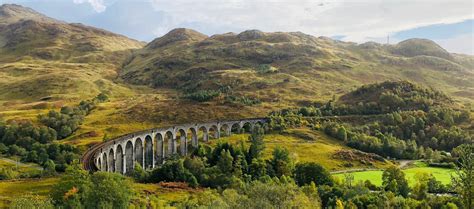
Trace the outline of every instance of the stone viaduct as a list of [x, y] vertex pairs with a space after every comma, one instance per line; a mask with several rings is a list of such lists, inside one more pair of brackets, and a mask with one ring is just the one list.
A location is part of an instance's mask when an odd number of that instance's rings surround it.
[[139, 163], [144, 169], [152, 169], [156, 166], [162, 164], [166, 159], [172, 155], [186, 156], [190, 151], [190, 147], [197, 147], [200, 141], [206, 142], [211, 139], [216, 139], [222, 136], [228, 136], [234, 133], [242, 133], [243, 129], [250, 130], [257, 124], [263, 125], [268, 120], [264, 118], [254, 118], [252, 119], [247, 119], [190, 124], [177, 125], [172, 127], [158, 128], [128, 134], [97, 145], [90, 148], [82, 157], [83, 164], [85, 169], [95, 171], [97, 170], [124, 174], [128, 171], [133, 170], [135, 163]]

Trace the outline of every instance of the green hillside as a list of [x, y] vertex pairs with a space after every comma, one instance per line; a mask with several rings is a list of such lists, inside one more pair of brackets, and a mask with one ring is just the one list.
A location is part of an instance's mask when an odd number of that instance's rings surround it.
[[[435, 88], [461, 102], [471, 102], [474, 96], [473, 56], [450, 54], [431, 41], [414, 39], [395, 45], [384, 45], [371, 42], [362, 44], [338, 41], [323, 37], [316, 37], [298, 32], [267, 33], [256, 30], [251, 30], [236, 34], [230, 33], [207, 36], [191, 29], [176, 29], [146, 44], [103, 30], [79, 24], [72, 24], [53, 19], [19, 5], [3, 5], [0, 10], [0, 51], [4, 56], [0, 56], [0, 111], [16, 111], [17, 115], [30, 115], [38, 109], [38, 103], [51, 107], [72, 103], [93, 97], [101, 92], [107, 93], [116, 105], [114, 111], [128, 113], [124, 117], [130, 121], [156, 124], [214, 120], [221, 118], [234, 118], [264, 116], [270, 112], [281, 108], [299, 106], [317, 101], [324, 101], [347, 92], [364, 84], [390, 80], [394, 81], [405, 80]], [[181, 111], [172, 111], [175, 106], [181, 106]]]
[[355, 90], [341, 96], [338, 102], [342, 104], [351, 105], [355, 105], [361, 103], [375, 103], [385, 105], [391, 108], [396, 108], [400, 110], [416, 110], [429, 108], [429, 106], [452, 106], [454, 103], [450, 97], [443, 93], [437, 90], [429, 88], [406, 81], [399, 81], [395, 82], [387, 81], [386, 82], [364, 85]]
[[51, 97], [55, 99], [74, 98], [84, 98], [92, 96], [102, 91], [124, 92], [120, 86], [112, 81], [123, 61], [130, 53], [132, 49], [142, 48], [143, 43], [100, 29], [78, 24], [71, 24], [49, 18], [30, 9], [17, 5], [1, 5], [0, 10], [0, 58], [0, 100], [36, 101], [44, 97]]
[[[444, 184], [451, 184], [451, 176], [455, 172], [451, 169], [444, 168], [426, 167], [420, 168], [411, 168], [403, 170], [409, 182], [410, 186], [416, 185], [416, 179], [414, 178], [415, 174], [420, 173], [429, 173], [433, 175], [437, 180]], [[364, 181], [368, 180], [378, 186], [382, 186], [382, 177], [383, 171], [377, 170], [367, 171], [353, 172], [354, 177], [354, 181], [358, 182], [360, 181]], [[334, 176], [336, 176], [343, 179], [346, 174], [338, 174]]]
[[[474, 94], [473, 57], [468, 55], [450, 54], [431, 41], [418, 39], [408, 40], [395, 45], [384, 45], [371, 42], [360, 44], [338, 41], [323, 37], [317, 37], [297, 32], [285, 32], [267, 33], [256, 30], [251, 30], [236, 34], [230, 33], [207, 36], [191, 29], [176, 29], [146, 44], [103, 30], [78, 24], [72, 24], [52, 19], [25, 7], [7, 4], [0, 7], [0, 66], [0, 115], [8, 122], [28, 119], [35, 122], [38, 114], [67, 105], [77, 104], [81, 100], [90, 99], [103, 92], [110, 96], [110, 102], [102, 104], [85, 119], [84, 124], [70, 139], [70, 143], [83, 145], [100, 140], [106, 135], [110, 137], [150, 127], [200, 121], [266, 116], [271, 112], [290, 107], [299, 107], [320, 102], [325, 102], [334, 97], [342, 96], [340, 102], [347, 104], [367, 103], [385, 93], [389, 102], [402, 96], [406, 106], [440, 104], [456, 105], [472, 101]], [[384, 83], [380, 90], [345, 94], [363, 85], [387, 80], [396, 81], [402, 79], [412, 83]], [[97, 131], [94, 137], [86, 139], [79, 135]]]
[[399, 43], [394, 47], [393, 47], [392, 51], [394, 54], [398, 54], [409, 57], [424, 56], [422, 55], [428, 56], [437, 57], [449, 60], [454, 58], [447, 51], [438, 45], [434, 42], [430, 40], [424, 39], [409, 39], [411, 40], [406, 40]]
[[463, 101], [470, 101], [474, 98], [469, 92], [474, 90], [474, 72], [472, 68], [472, 56], [463, 57], [451, 54], [432, 41], [420, 39], [407, 40], [395, 45], [385, 45], [374, 43], [357, 44], [332, 40], [324, 37], [315, 37], [301, 33], [267, 33], [256, 30], [250, 30], [237, 34], [229, 33], [215, 35], [208, 37], [190, 29], [176, 29], [161, 37], [156, 39], [140, 50], [136, 51], [120, 73], [120, 77], [129, 83], [146, 85], [156, 88], [171, 87], [184, 94], [216, 91], [229, 96], [257, 99], [265, 103], [296, 105], [316, 100], [326, 99], [349, 91], [355, 87], [365, 84], [387, 80], [408, 80], [431, 87], [434, 87]]
[[[281, 134], [274, 133], [266, 135], [264, 138], [266, 144], [266, 148], [264, 152], [264, 159], [270, 159], [275, 148], [280, 147], [284, 147], [288, 149], [293, 159], [298, 162], [314, 162], [320, 164], [325, 168], [332, 171], [339, 170], [359, 168], [369, 168], [373, 169], [376, 168], [381, 169], [393, 164], [389, 161], [377, 159], [366, 153], [359, 153], [353, 149], [344, 145], [343, 143], [318, 131], [311, 130], [306, 128], [289, 129]], [[224, 143], [228, 142], [235, 145], [239, 145], [241, 143], [248, 143], [248, 134], [238, 134], [211, 141], [207, 144], [214, 146], [219, 143]], [[352, 158], [346, 156], [352, 154]]]
[[[392, 45], [371, 42], [360, 44], [316, 37], [299, 32], [279, 32], [269, 33], [256, 30], [207, 36], [191, 29], [177, 28], [147, 44], [97, 28], [53, 19], [24, 6], [5, 4], [0, 7], [0, 155], [0, 207], [22, 203], [22, 198], [33, 199], [40, 203], [46, 198], [53, 198], [58, 207], [81, 208], [81, 203], [86, 208], [126, 208], [108, 204], [114, 200], [132, 208], [252, 208], [269, 208], [273, 205], [284, 208], [357, 208], [382, 208], [386, 205], [396, 205], [405, 208], [443, 208], [439, 205], [461, 206], [460, 188], [443, 187], [451, 182], [449, 176], [466, 152], [462, 146], [472, 144], [474, 131], [474, 56], [450, 53], [431, 40], [411, 39]], [[237, 119], [267, 117], [270, 122], [247, 133], [240, 133], [204, 142], [185, 158], [171, 158], [152, 171], [136, 166], [129, 176], [100, 172], [90, 173], [74, 166], [88, 147], [136, 131], [180, 124]], [[420, 172], [432, 173], [428, 190], [415, 197], [398, 188], [406, 184], [414, 190], [419, 184], [415, 177]], [[390, 180], [390, 187], [382, 186], [382, 169], [391, 170], [398, 179]], [[403, 162], [421, 160], [427, 163], [421, 167], [405, 169]], [[351, 184], [343, 173], [354, 172], [353, 181], [369, 180], [373, 183]], [[283, 204], [271, 200], [288, 200]]]

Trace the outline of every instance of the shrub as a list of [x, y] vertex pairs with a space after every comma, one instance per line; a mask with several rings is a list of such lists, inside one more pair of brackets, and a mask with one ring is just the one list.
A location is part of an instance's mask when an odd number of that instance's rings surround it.
[[55, 185], [51, 196], [56, 207], [61, 208], [118, 208], [123, 209], [128, 207], [131, 198], [133, 194], [130, 183], [124, 176], [115, 173], [97, 172], [92, 175], [77, 166], [73, 167], [68, 167], [66, 174], [62, 175], [59, 183]]
[[20, 147], [16, 145], [11, 145], [9, 148], [8, 152], [10, 155], [14, 155], [23, 156], [27, 154], [27, 152], [25, 148]]
[[257, 98], [251, 98], [244, 96], [239, 97], [237, 96], [226, 96], [225, 99], [225, 101], [231, 103], [235, 103], [242, 104], [248, 106], [259, 104], [262, 102]]
[[18, 172], [15, 171], [11, 168], [0, 168], [0, 180], [3, 180], [14, 179], [18, 176]]
[[220, 93], [219, 91], [211, 90], [201, 90], [196, 92], [190, 93], [185, 95], [185, 98], [189, 99], [194, 101], [203, 102], [209, 101], [216, 97], [220, 95]]
[[4, 154], [8, 152], [8, 148], [5, 144], [1, 143], [0, 144], [0, 154]]
[[455, 168], [456, 166], [453, 162], [445, 163], [439, 163], [431, 162], [428, 164], [430, 167], [434, 167], [449, 168]]
[[83, 120], [84, 114], [81, 110], [68, 107], [63, 107], [60, 112], [55, 112], [57, 111], [52, 110], [47, 114], [38, 116], [40, 122], [45, 125], [55, 130], [58, 134], [58, 139], [62, 139], [68, 136], [74, 132], [79, 126]]
[[396, 194], [400, 195], [404, 197], [407, 197], [410, 190], [409, 185], [408, 187], [408, 182], [405, 177], [405, 173], [402, 172], [400, 168], [393, 166], [392, 166], [384, 170], [382, 177], [383, 182], [382, 184], [386, 191], [390, 191]]
[[273, 73], [278, 72], [278, 69], [277, 68], [267, 64], [263, 64], [256, 67], [257, 74], [258, 73], [262, 74]]
[[54, 162], [55, 161], [49, 160], [48, 160], [44, 163], [43, 167], [44, 171], [43, 169], [43, 175], [46, 176], [51, 176], [56, 174], [56, 166]]
[[104, 93], [99, 93], [101, 94], [97, 95], [95, 99], [100, 102], [104, 102], [108, 100], [109, 99], [108, 95]]
[[53, 209], [54, 207], [50, 199], [44, 199], [38, 196], [29, 195], [25, 195], [23, 196], [17, 197], [11, 201], [9, 208], [12, 209], [24, 209], [29, 208], [48, 209]]
[[312, 182], [316, 183], [318, 185], [333, 185], [333, 181], [329, 172], [326, 170], [320, 165], [313, 162], [309, 162], [311, 163], [299, 163], [297, 164], [295, 169], [294, 176], [296, 183], [301, 186], [310, 184]]
[[151, 172], [149, 177], [148, 180], [150, 182], [173, 181], [178, 181], [192, 183], [192, 177], [194, 177], [192, 173], [184, 167], [184, 165], [183, 160], [179, 159], [177, 160], [170, 160], [165, 162], [162, 166], [155, 169]]

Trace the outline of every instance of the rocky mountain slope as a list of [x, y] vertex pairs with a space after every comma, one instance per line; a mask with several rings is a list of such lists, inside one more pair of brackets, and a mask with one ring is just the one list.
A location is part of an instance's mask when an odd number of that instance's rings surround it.
[[[310, 103], [316, 101], [326, 101], [334, 96], [342, 95], [363, 84], [386, 81], [407, 80], [434, 88], [462, 102], [472, 102], [474, 98], [474, 56], [449, 53], [431, 40], [411, 39], [392, 45], [380, 44], [371, 42], [360, 44], [339, 41], [324, 37], [316, 37], [298, 32], [282, 32], [268, 33], [250, 29], [239, 34], [229, 33], [208, 36], [190, 29], [175, 29], [147, 44], [100, 29], [79, 24], [67, 23], [47, 17], [30, 9], [17, 5], [2, 5], [0, 9], [0, 85], [0, 104], [36, 102], [45, 97], [55, 100], [75, 101], [90, 98], [102, 92], [125, 99], [140, 94], [150, 94], [149, 88], [144, 93], [134, 85], [148, 86], [165, 93], [154, 97], [144, 96], [147, 102], [127, 105], [126, 115], [138, 114], [137, 119], [151, 112], [162, 113], [177, 105], [187, 105], [191, 107], [176, 118], [185, 118], [200, 107], [198, 118], [209, 114], [206, 107], [214, 107], [215, 111], [212, 115], [240, 117], [258, 113], [264, 115], [273, 109]], [[205, 105], [188, 99], [205, 101]], [[227, 110], [221, 113], [219, 108]]]
[[171, 87], [181, 90], [184, 94], [210, 90], [229, 89], [232, 95], [254, 98], [269, 102], [280, 102], [292, 104], [302, 103], [342, 93], [362, 84], [392, 80], [409, 80], [436, 88], [465, 100], [474, 99], [474, 56], [451, 54], [432, 41], [423, 39], [410, 39], [395, 45], [387, 45], [370, 42], [362, 44], [333, 40], [325, 37], [316, 37], [298, 32], [292, 33], [267, 33], [256, 30], [245, 31], [239, 34], [227, 33], [209, 37], [191, 29], [176, 29], [161, 37], [156, 39], [134, 54], [121, 72], [121, 77], [130, 83], [150, 85], [156, 88]]
[[93, 95], [100, 91], [101, 86], [114, 86], [107, 77], [113, 77], [125, 58], [129, 56], [132, 49], [142, 48], [143, 43], [103, 30], [79, 24], [70, 24], [47, 17], [31, 9], [16, 5], [5, 4], [0, 7], [0, 55], [0, 98], [11, 99], [35, 99], [47, 96], [65, 97], [69, 96], [76, 97], [84, 95]]

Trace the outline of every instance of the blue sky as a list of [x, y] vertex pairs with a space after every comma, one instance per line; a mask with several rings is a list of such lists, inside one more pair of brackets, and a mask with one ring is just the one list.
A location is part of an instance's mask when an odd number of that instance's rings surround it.
[[229, 32], [239, 32], [249, 29], [257, 29], [268, 32], [277, 31], [298, 31], [317, 36], [327, 36], [346, 41], [362, 42], [371, 41], [385, 43], [390, 35], [390, 43], [395, 43], [410, 38], [427, 38], [435, 41], [450, 52], [474, 54], [474, 3], [470, 0], [0, 0], [0, 3], [15, 3], [30, 7], [51, 17], [69, 22], [78, 22], [106, 29], [138, 40], [149, 41], [164, 34], [173, 28], [182, 27], [192, 28], [208, 35]]

